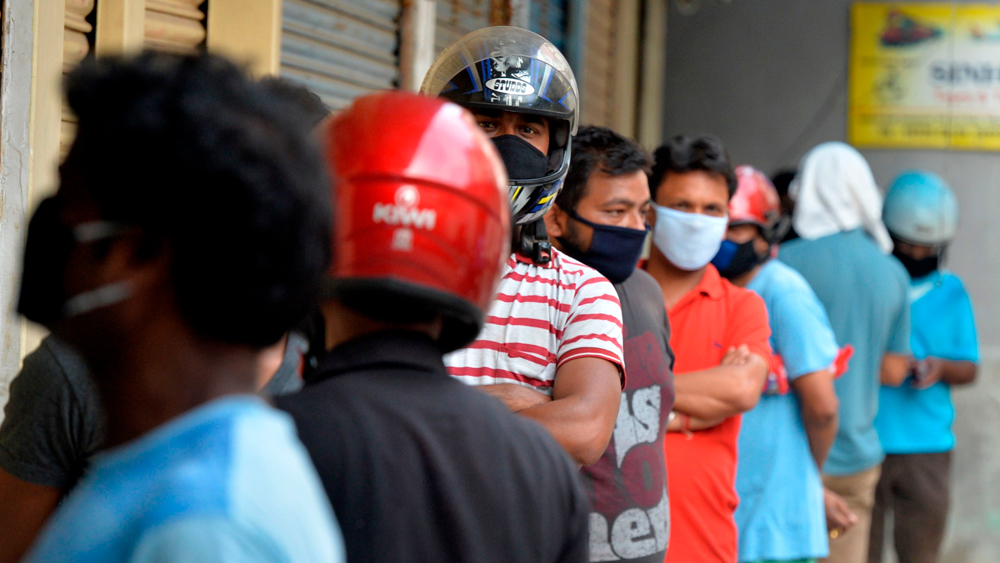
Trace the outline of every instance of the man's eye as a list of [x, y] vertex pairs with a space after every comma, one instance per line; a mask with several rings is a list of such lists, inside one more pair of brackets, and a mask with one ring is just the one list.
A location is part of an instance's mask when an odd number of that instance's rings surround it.
[[478, 124], [481, 128], [486, 129], [491, 129], [495, 128], [495, 124], [491, 122], [485, 121], [480, 121]]
[[526, 127], [522, 127], [522, 133], [526, 134], [527, 135], [534, 135], [538, 134], [538, 130], [534, 128], [529, 126], [524, 126]]
[[619, 209], [612, 209], [605, 211], [609, 214], [615, 216], [620, 216], [625, 213], [625, 210]]

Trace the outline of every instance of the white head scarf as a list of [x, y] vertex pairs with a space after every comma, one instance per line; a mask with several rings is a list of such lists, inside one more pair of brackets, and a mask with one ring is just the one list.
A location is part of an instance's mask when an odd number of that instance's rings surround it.
[[857, 150], [842, 142], [828, 142], [816, 146], [803, 157], [798, 170], [798, 174], [790, 189], [790, 194], [796, 201], [793, 217], [793, 225], [796, 232], [805, 239], [814, 239], [863, 227], [873, 238], [883, 252], [889, 254], [894, 246], [881, 218], [883, 201], [867, 161]]

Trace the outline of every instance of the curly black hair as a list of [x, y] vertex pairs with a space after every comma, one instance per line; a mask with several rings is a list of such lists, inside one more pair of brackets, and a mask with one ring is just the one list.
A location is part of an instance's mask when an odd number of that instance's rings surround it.
[[570, 167], [563, 186], [556, 199], [556, 205], [567, 211], [575, 211], [579, 202], [586, 194], [586, 185], [594, 171], [598, 170], [612, 176], [621, 176], [641, 171], [651, 174], [652, 158], [649, 153], [635, 142], [606, 127], [585, 126], [573, 137]]
[[147, 52], [135, 57], [115, 57], [86, 60], [66, 78], [66, 96], [80, 126], [64, 167], [82, 180], [104, 219], [137, 226], [156, 253], [167, 247], [171, 252], [171, 272], [180, 312], [198, 334], [214, 340], [260, 347], [273, 343], [303, 318], [315, 300], [331, 259], [331, 187], [318, 145], [311, 132], [313, 122], [307, 110], [265, 84], [251, 80], [233, 63], [214, 55], [177, 56]]
[[695, 171], [702, 171], [722, 177], [726, 182], [730, 199], [735, 192], [738, 185], [734, 167], [721, 141], [715, 136], [707, 135], [696, 137], [677, 135], [654, 151], [654, 163], [650, 178], [650, 187], [654, 201], [658, 188], [669, 173], [680, 174]]
[[268, 76], [259, 81], [276, 94], [298, 105], [300, 109], [306, 112], [306, 117], [313, 126], [317, 126], [330, 115], [330, 110], [316, 93], [305, 86], [283, 77], [273, 76]]

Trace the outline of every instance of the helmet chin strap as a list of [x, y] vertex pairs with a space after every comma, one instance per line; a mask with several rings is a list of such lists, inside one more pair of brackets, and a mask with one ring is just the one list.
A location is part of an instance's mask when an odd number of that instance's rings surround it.
[[551, 247], [544, 223], [544, 220], [540, 218], [530, 223], [523, 225], [520, 230], [520, 239], [519, 252], [524, 256], [529, 257], [535, 264], [544, 265], [551, 261], [552, 252]]

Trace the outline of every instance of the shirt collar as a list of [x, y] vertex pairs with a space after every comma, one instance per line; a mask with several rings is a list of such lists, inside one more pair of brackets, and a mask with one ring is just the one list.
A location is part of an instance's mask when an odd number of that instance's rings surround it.
[[673, 310], [681, 308], [698, 297], [706, 297], [712, 300], [719, 300], [724, 296], [725, 290], [724, 285], [725, 281], [719, 274], [716, 268], [710, 263], [706, 268], [701, 280], [696, 287], [691, 290], [680, 299], [675, 305]]
[[333, 376], [346, 373], [376, 369], [408, 369], [429, 372], [447, 373], [442, 356], [442, 351], [429, 336], [414, 331], [400, 330], [388, 330], [357, 337], [334, 348], [321, 360], [318, 368], [308, 383], [315, 382]]
[[714, 265], [709, 264], [701, 280], [694, 290], [705, 296], [715, 300], [722, 299], [724, 292], [724, 285], [725, 281], [720, 275]]

